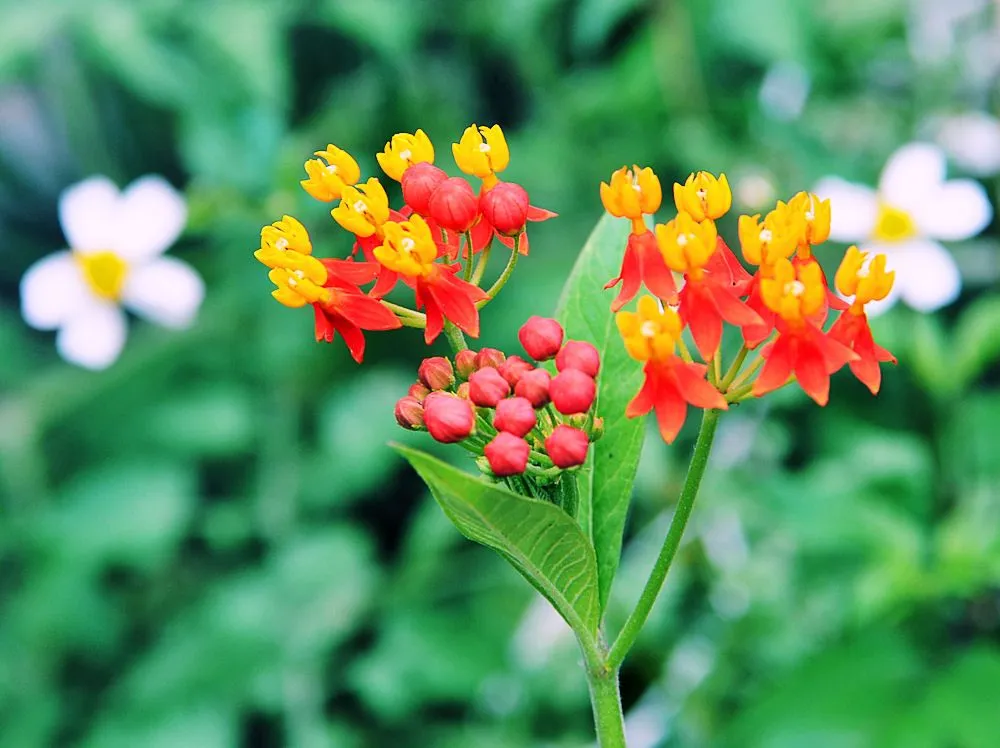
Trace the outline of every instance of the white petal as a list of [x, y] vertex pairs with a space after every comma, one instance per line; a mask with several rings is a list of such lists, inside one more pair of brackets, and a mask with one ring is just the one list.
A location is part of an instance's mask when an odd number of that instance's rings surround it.
[[947, 181], [937, 189], [927, 208], [913, 216], [921, 232], [930, 237], [946, 241], [957, 241], [967, 239], [981, 232], [992, 221], [992, 206], [983, 187], [976, 181], [964, 179]]
[[871, 188], [835, 177], [826, 177], [814, 186], [813, 192], [821, 198], [831, 200], [831, 226], [830, 239], [841, 242], [861, 242], [868, 238], [874, 229], [878, 208], [875, 192]]
[[949, 252], [939, 244], [931, 240], [918, 239], [897, 245], [891, 253], [887, 253], [887, 269], [896, 271], [895, 288], [904, 303], [916, 310], [924, 312], [932, 312], [955, 301], [961, 292], [961, 278], [957, 265]]
[[60, 326], [78, 310], [86, 306], [93, 297], [84, 279], [79, 266], [68, 251], [60, 251], [47, 256], [30, 266], [22, 277], [20, 285], [21, 308], [24, 319], [31, 326], [42, 330], [54, 329]]
[[61, 225], [70, 247], [77, 250], [94, 251], [114, 249], [118, 234], [116, 219], [120, 216], [119, 203], [119, 190], [110, 180], [102, 176], [95, 176], [73, 185], [64, 190], [59, 199], [59, 216]]
[[61, 356], [68, 361], [85, 368], [96, 370], [107, 368], [117, 359], [123, 347], [127, 333], [125, 316], [121, 309], [109, 303], [95, 300], [84, 309], [68, 320], [57, 334], [56, 347]]
[[936, 145], [916, 142], [901, 146], [888, 160], [881, 175], [879, 187], [880, 197], [891, 205], [905, 210], [915, 215], [928, 206], [929, 199], [939, 188], [945, 177], [946, 169], [945, 153]]
[[170, 257], [161, 257], [136, 267], [127, 276], [123, 290], [123, 302], [129, 309], [151, 321], [167, 327], [180, 328], [190, 326], [204, 297], [204, 284], [201, 278], [186, 262]]
[[125, 259], [132, 261], [151, 258], [161, 254], [174, 243], [184, 228], [187, 217], [186, 204], [182, 196], [160, 176], [146, 176], [135, 181], [123, 191], [117, 208], [116, 223], [116, 242], [112, 248]]

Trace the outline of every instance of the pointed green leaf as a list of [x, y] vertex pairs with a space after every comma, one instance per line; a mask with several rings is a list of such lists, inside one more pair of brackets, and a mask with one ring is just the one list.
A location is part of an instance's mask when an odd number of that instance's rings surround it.
[[602, 367], [598, 380], [597, 414], [604, 419], [605, 435], [595, 443], [592, 456], [578, 475], [580, 499], [579, 517], [585, 532], [592, 540], [597, 557], [600, 609], [604, 609], [619, 562], [624, 528], [644, 435], [643, 419], [627, 419], [624, 414], [628, 403], [640, 389], [642, 378], [641, 367], [629, 357], [620, 338], [610, 306], [616, 292], [603, 290], [604, 285], [618, 274], [630, 227], [629, 222], [606, 215], [597, 224], [583, 248], [564, 288], [556, 314], [566, 331], [567, 338], [586, 340], [595, 345], [601, 354]]
[[496, 550], [520, 572], [551, 603], [578, 635], [594, 638], [599, 622], [596, 563], [592, 548], [575, 522], [561, 509], [550, 503], [520, 496], [461, 471], [421, 451], [395, 444], [395, 449], [406, 458], [425, 482], [447, 516], [466, 537]]

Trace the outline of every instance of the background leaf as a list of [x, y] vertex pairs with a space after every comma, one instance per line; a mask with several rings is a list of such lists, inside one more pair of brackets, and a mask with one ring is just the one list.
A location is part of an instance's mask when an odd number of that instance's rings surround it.
[[605, 433], [595, 444], [587, 464], [578, 474], [578, 483], [581, 497], [579, 515], [581, 523], [594, 544], [597, 560], [600, 606], [604, 609], [619, 562], [624, 528], [644, 435], [643, 418], [627, 419], [624, 415], [627, 404], [639, 390], [642, 379], [641, 367], [629, 357], [621, 341], [610, 307], [613, 292], [604, 290], [605, 283], [617, 275], [629, 231], [629, 222], [605, 215], [597, 224], [584, 246], [564, 288], [556, 313], [569, 339], [581, 339], [594, 343], [601, 355], [602, 368], [598, 380], [597, 414], [604, 419]]
[[396, 449], [406, 458], [427, 484], [444, 511], [460, 531], [471, 539], [496, 550], [548, 599], [579, 636], [594, 636], [599, 622], [596, 562], [590, 545], [572, 519], [555, 505], [519, 496], [499, 487], [488, 484], [420, 451], [396, 445]]

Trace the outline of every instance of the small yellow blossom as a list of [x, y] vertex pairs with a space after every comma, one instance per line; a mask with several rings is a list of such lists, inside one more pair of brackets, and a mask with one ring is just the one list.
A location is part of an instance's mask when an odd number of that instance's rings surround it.
[[789, 257], [795, 250], [803, 230], [801, 214], [788, 211], [772, 210], [761, 223], [759, 213], [752, 216], [741, 215], [738, 222], [738, 234], [743, 255], [749, 264], [760, 266], [771, 266], [777, 259]]
[[616, 323], [629, 355], [635, 359], [642, 362], [651, 360], [664, 361], [674, 354], [676, 342], [680, 338], [683, 325], [678, 314], [673, 309], [663, 307], [651, 296], [647, 295], [640, 298], [637, 307], [637, 312], [623, 311], [616, 314]]
[[820, 265], [815, 261], [793, 265], [788, 258], [779, 258], [774, 262], [772, 278], [762, 278], [760, 284], [761, 296], [766, 306], [787, 322], [794, 325], [800, 324], [804, 319], [817, 313], [823, 306], [826, 296], [826, 289]]
[[385, 267], [406, 276], [412, 277], [425, 276], [430, 273], [438, 254], [429, 226], [419, 215], [413, 214], [407, 222], [388, 222], [383, 226], [384, 240], [382, 245], [374, 249], [374, 257]]
[[341, 197], [345, 186], [356, 184], [360, 178], [360, 169], [354, 158], [349, 153], [329, 143], [326, 150], [314, 152], [319, 158], [307, 160], [304, 165], [308, 178], [300, 181], [301, 186], [314, 198], [326, 202], [330, 202]]
[[654, 214], [660, 207], [662, 200], [661, 182], [650, 167], [641, 168], [636, 164], [630, 169], [624, 166], [612, 173], [610, 184], [602, 182], [600, 188], [600, 194], [603, 205], [611, 216], [629, 218], [633, 224], [633, 233], [640, 234], [647, 230], [642, 220], [643, 214]]
[[426, 134], [421, 129], [417, 129], [415, 133], [397, 133], [386, 144], [383, 152], [376, 154], [377, 162], [388, 177], [398, 182], [407, 168], [417, 163], [434, 163], [434, 151], [432, 143]]
[[886, 255], [878, 254], [873, 257], [852, 245], [847, 250], [835, 277], [836, 288], [843, 296], [855, 296], [853, 308], [859, 310], [867, 303], [884, 299], [891, 291], [895, 278], [895, 271], [886, 272]]
[[361, 238], [369, 237], [378, 232], [383, 224], [388, 220], [390, 212], [388, 197], [378, 178], [372, 177], [363, 185], [353, 186], [345, 186], [340, 204], [331, 211], [331, 215], [341, 227]]
[[713, 221], [707, 219], [698, 223], [690, 214], [681, 212], [675, 219], [655, 227], [656, 240], [667, 266], [672, 270], [679, 273], [690, 273], [693, 279], [699, 279], [704, 268], [717, 247], [717, 230]]
[[291, 216], [285, 215], [282, 219], [261, 229], [261, 247], [253, 254], [258, 260], [269, 267], [279, 267], [284, 266], [284, 258], [289, 251], [298, 255], [311, 255], [312, 247], [308, 232], [300, 222]]
[[798, 192], [787, 204], [786, 209], [792, 214], [801, 216], [801, 232], [798, 243], [799, 255], [800, 259], [808, 259], [811, 255], [811, 247], [825, 242], [829, 238], [831, 222], [831, 206], [829, 200], [822, 200], [814, 194], [805, 192]]
[[473, 125], [466, 128], [458, 143], [452, 143], [452, 151], [456, 163], [462, 171], [482, 179], [485, 187], [489, 189], [498, 181], [496, 175], [507, 167], [509, 160], [509, 151], [503, 132], [498, 124], [490, 127]]
[[290, 269], [282, 267], [273, 268], [268, 275], [269, 279], [278, 287], [271, 293], [273, 297], [282, 304], [291, 308], [298, 308], [307, 304], [328, 302], [332, 296], [332, 290], [322, 287], [327, 277], [326, 268], [315, 258], [303, 256], [309, 262], [306, 269]]
[[690, 174], [683, 185], [675, 183], [673, 187], [673, 194], [676, 207], [679, 212], [690, 214], [696, 221], [713, 220], [725, 215], [730, 209], [732, 202], [732, 193], [725, 174], [720, 174], [718, 178], [708, 172], [701, 171]]

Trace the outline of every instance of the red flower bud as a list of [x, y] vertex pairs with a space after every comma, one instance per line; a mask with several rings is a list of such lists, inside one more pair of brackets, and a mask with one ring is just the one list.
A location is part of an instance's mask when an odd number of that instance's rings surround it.
[[469, 392], [471, 401], [479, 406], [492, 408], [509, 395], [511, 387], [508, 382], [495, 367], [485, 367], [473, 373], [469, 380], [470, 387]]
[[516, 386], [521, 377], [526, 373], [534, 369], [534, 366], [518, 356], [511, 356], [506, 359], [498, 369], [504, 378], [509, 382], [512, 387]]
[[587, 434], [581, 430], [567, 425], [558, 425], [545, 440], [545, 450], [556, 466], [565, 469], [581, 465], [585, 462], [589, 445]]
[[462, 233], [470, 229], [479, 217], [479, 208], [477, 196], [469, 183], [460, 177], [450, 177], [440, 183], [433, 191], [428, 202], [429, 215], [440, 227]]
[[529, 205], [529, 199], [528, 194], [524, 188], [517, 184], [500, 182], [480, 197], [480, 207], [484, 216], [500, 234], [508, 236], [516, 236], [523, 231], [527, 221]]
[[532, 403], [522, 397], [514, 397], [502, 400], [497, 404], [493, 422], [496, 429], [503, 432], [508, 432], [520, 437], [524, 437], [536, 425], [537, 419]]
[[463, 382], [457, 387], [456, 393], [459, 397], [466, 400], [470, 400], [470, 386], [468, 382]]
[[463, 379], [468, 379], [471, 374], [477, 369], [476, 363], [477, 353], [469, 349], [464, 349], [455, 354], [455, 368], [459, 377]]
[[494, 474], [500, 477], [519, 475], [525, 471], [530, 453], [530, 446], [524, 439], [508, 432], [501, 431], [484, 449], [485, 456]]
[[401, 184], [404, 201], [415, 212], [426, 217], [429, 213], [428, 204], [431, 196], [436, 188], [448, 178], [447, 173], [441, 169], [429, 163], [420, 162], [408, 167], [403, 173]]
[[562, 346], [564, 331], [561, 325], [554, 319], [532, 316], [527, 321], [520, 329], [518, 335], [520, 341], [528, 355], [538, 361], [548, 360], [556, 356]]
[[445, 390], [449, 389], [455, 382], [454, 372], [451, 361], [445, 357], [438, 356], [424, 359], [418, 368], [418, 376], [421, 382], [432, 391]]
[[578, 369], [566, 369], [552, 379], [549, 388], [549, 393], [553, 404], [560, 413], [567, 415], [587, 412], [593, 403], [596, 395], [596, 384], [594, 379]]
[[418, 430], [424, 428], [424, 409], [421, 403], [415, 397], [408, 395], [398, 400], [396, 404], [394, 413], [397, 423], [402, 427], [409, 430]]
[[590, 342], [570, 340], [563, 347], [556, 356], [556, 369], [561, 372], [568, 369], [577, 369], [587, 374], [591, 377], [596, 377], [600, 367], [600, 357], [596, 348]]
[[516, 396], [527, 399], [534, 408], [543, 408], [549, 401], [549, 389], [551, 376], [547, 370], [540, 368], [536, 368], [524, 373], [517, 382], [514, 391]]
[[499, 368], [504, 362], [506, 358], [505, 354], [497, 349], [491, 348], [482, 348], [476, 355], [475, 361], [477, 369], [489, 367]]
[[431, 436], [436, 440], [443, 443], [452, 443], [461, 441], [469, 436], [473, 432], [475, 416], [473, 408], [470, 402], [450, 393], [440, 392], [431, 392], [424, 401], [424, 423]]
[[408, 395], [415, 398], [417, 401], [422, 403], [426, 396], [431, 390], [422, 383], [420, 382], [416, 382], [410, 386], [408, 390]]

